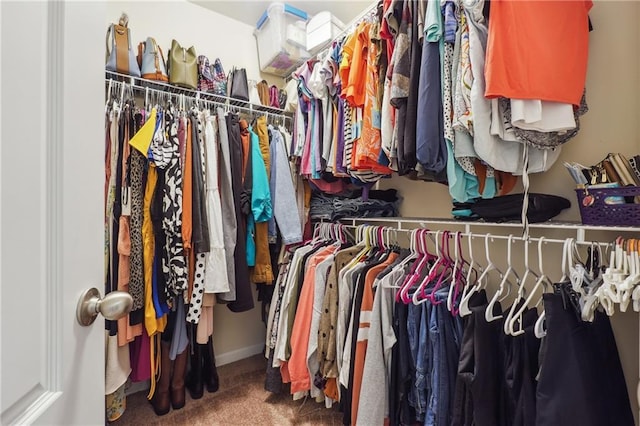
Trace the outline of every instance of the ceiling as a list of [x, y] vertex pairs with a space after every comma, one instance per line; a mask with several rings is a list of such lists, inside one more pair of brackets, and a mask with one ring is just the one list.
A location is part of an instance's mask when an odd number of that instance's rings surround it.
[[[213, 11], [247, 24], [254, 26], [260, 17], [272, 0], [237, 0], [233, 1], [203, 0], [188, 0], [194, 3]], [[346, 24], [355, 18], [372, 4], [372, 0], [337, 0], [321, 1], [299, 0], [285, 0], [284, 2], [290, 5], [306, 12], [311, 16], [321, 11], [329, 11], [344, 23]]]

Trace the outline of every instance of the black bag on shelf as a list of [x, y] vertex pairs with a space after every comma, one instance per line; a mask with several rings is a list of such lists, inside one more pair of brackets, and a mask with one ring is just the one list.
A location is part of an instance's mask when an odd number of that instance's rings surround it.
[[[470, 205], [469, 208], [474, 215], [488, 222], [504, 222], [513, 221], [520, 222], [521, 218], [524, 195], [523, 193], [496, 197], [492, 199], [480, 199]], [[553, 195], [530, 193], [527, 214], [528, 222], [533, 223], [545, 222], [558, 215], [562, 210], [571, 207], [570, 201], [565, 198]]]
[[229, 75], [229, 97], [231, 98], [249, 102], [249, 93], [248, 82], [245, 68], [234, 68]]

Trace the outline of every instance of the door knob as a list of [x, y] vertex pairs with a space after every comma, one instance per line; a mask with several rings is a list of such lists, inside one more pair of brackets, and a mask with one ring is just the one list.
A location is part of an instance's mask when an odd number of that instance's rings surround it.
[[111, 292], [102, 298], [97, 288], [90, 288], [83, 293], [80, 298], [77, 305], [76, 316], [78, 323], [83, 326], [89, 326], [94, 322], [99, 312], [108, 320], [116, 320], [126, 315], [131, 311], [133, 304], [133, 299], [129, 293], [121, 291], [115, 291]]

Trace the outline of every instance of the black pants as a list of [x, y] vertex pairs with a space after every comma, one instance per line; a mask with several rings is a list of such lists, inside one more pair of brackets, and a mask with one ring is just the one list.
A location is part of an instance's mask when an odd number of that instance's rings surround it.
[[[505, 369], [503, 345], [504, 335], [502, 331], [503, 319], [498, 319], [489, 323], [485, 318], [485, 311], [488, 303], [485, 292], [481, 291], [473, 297], [469, 304], [471, 313], [466, 319], [462, 341], [458, 369], [458, 379], [456, 385], [456, 395], [454, 403], [453, 425], [495, 426], [510, 425], [506, 420], [505, 407]], [[498, 303], [494, 307], [494, 315], [502, 313]]]
[[537, 389], [537, 413], [536, 426], [633, 426], [634, 422], [624, 378], [615, 341], [608, 316], [598, 311], [593, 324], [580, 321], [571, 307], [565, 310], [563, 303], [563, 297], [559, 294], [544, 294], [544, 301], [547, 329], [546, 344], [546, 352], [542, 361], [539, 381]]
[[506, 358], [506, 366], [505, 377], [506, 381], [507, 413], [508, 418], [506, 424], [516, 426], [534, 426], [536, 422], [536, 395], [537, 383], [536, 379], [539, 369], [538, 359], [540, 346], [540, 340], [536, 338], [533, 328], [538, 317], [536, 309], [527, 309], [523, 314], [523, 328], [526, 333], [516, 336], [507, 336], [505, 348]]
[[249, 270], [246, 258], [246, 219], [241, 210], [240, 196], [243, 190], [242, 183], [242, 169], [243, 155], [239, 124], [239, 118], [236, 114], [230, 113], [226, 118], [230, 149], [231, 161], [232, 184], [237, 223], [237, 236], [234, 257], [236, 280], [236, 300], [227, 305], [230, 310], [234, 312], [243, 312], [254, 308], [254, 304], [249, 277]]

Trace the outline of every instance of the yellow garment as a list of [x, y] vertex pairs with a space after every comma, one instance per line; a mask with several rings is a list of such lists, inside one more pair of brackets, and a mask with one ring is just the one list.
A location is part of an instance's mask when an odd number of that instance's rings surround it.
[[158, 177], [156, 167], [150, 163], [148, 174], [144, 200], [142, 233], [143, 239], [143, 257], [145, 288], [144, 294], [145, 296], [145, 325], [148, 335], [152, 336], [156, 333], [164, 331], [167, 319], [165, 315], [157, 319], [152, 297], [152, 278], [153, 264], [155, 249], [155, 242], [150, 210], [152, 200]]
[[153, 262], [155, 250], [155, 243], [150, 211], [151, 203], [158, 178], [156, 167], [151, 163], [149, 167], [144, 199], [142, 232], [143, 242], [144, 291], [145, 306], [144, 309], [146, 330], [151, 339], [150, 346], [151, 378], [151, 385], [148, 397], [150, 399], [155, 391], [156, 372], [159, 367], [157, 360], [158, 348], [159, 342], [156, 335], [165, 329], [167, 322], [167, 314], [157, 319], [152, 297], [152, 280]]
[[145, 123], [134, 136], [130, 139], [129, 144], [140, 152], [146, 157], [152, 140], [156, 125], [157, 113], [156, 109], [153, 108], [150, 115], [149, 119]]

